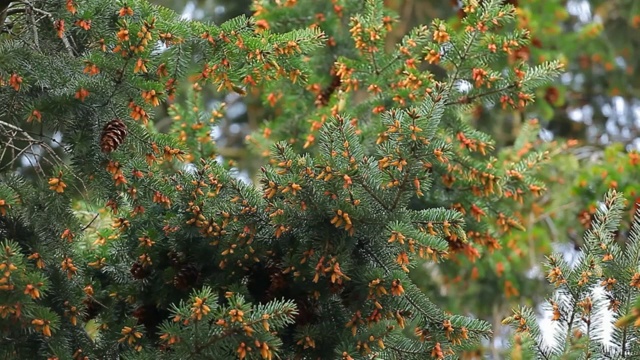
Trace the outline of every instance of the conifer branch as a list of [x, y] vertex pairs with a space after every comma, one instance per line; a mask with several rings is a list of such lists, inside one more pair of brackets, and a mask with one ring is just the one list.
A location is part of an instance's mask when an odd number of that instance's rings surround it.
[[368, 249], [368, 255], [372, 257], [378, 264], [378, 265], [384, 269], [386, 274], [391, 274], [391, 271], [384, 262], [379, 259], [373, 249]]
[[448, 106], [455, 105], [459, 105], [468, 104], [480, 98], [500, 93], [517, 88], [517, 84], [512, 84], [501, 88], [497, 88], [486, 92], [470, 96], [463, 96], [455, 100], [444, 103]]
[[386, 65], [382, 66], [379, 72], [381, 74], [383, 73], [394, 64], [403, 57], [399, 56], [401, 55], [396, 55], [394, 58], [389, 61]]
[[[625, 324], [622, 329], [621, 352], [621, 356], [624, 358], [626, 355], [627, 346], [628, 339], [627, 339], [630, 325]], [[625, 314], [629, 314], [632, 305], [631, 302], [631, 292], [628, 288], [625, 295]], [[640, 263], [640, 259], [636, 259], [635, 263]]]
[[[28, 274], [15, 293], [29, 318], [21, 318], [28, 332], [39, 333], [35, 344], [19, 344], [11, 349], [23, 356], [23, 348], [39, 348], [47, 356], [78, 357], [76, 337], [86, 327], [54, 327], [86, 305], [87, 311], [104, 325], [92, 346], [82, 346], [83, 356], [94, 358], [129, 352], [157, 358], [333, 358], [338, 348], [357, 346], [326, 327], [352, 320], [361, 349], [372, 346], [371, 356], [418, 358], [450, 351], [431, 347], [435, 338], [455, 350], [471, 348], [491, 331], [488, 323], [445, 314], [407, 273], [430, 256], [439, 261], [444, 253], [455, 255], [444, 234], [461, 238], [493, 226], [489, 207], [503, 197], [496, 192], [482, 197], [463, 188], [480, 188], [486, 184], [477, 174], [500, 178], [506, 170], [498, 161], [487, 171], [484, 150], [493, 142], [443, 106], [465, 104], [448, 99], [447, 86], [454, 89], [471, 68], [485, 67], [492, 75], [508, 70], [500, 60], [492, 70], [486, 60], [506, 58], [506, 52], [491, 53], [476, 41], [480, 36], [508, 38], [509, 28], [465, 31], [452, 28], [432, 40], [426, 25], [406, 36], [393, 53], [378, 51], [392, 22], [382, 0], [340, 4], [302, 0], [294, 7], [262, 2], [257, 21], [240, 17], [218, 26], [183, 20], [175, 12], [137, 0], [103, 6], [99, 0], [54, 1], [18, 1], [13, 20], [37, 46], [18, 47], [22, 40], [0, 44], [2, 87], [0, 97], [9, 103], [8, 120], [0, 128], [11, 139], [1, 152], [5, 156], [35, 152], [22, 146], [40, 141], [71, 159], [46, 177], [40, 168], [30, 190], [22, 190], [19, 181], [0, 187], [0, 219], [6, 211], [27, 236], [14, 236], [29, 253], [11, 281]], [[207, 84], [231, 91], [242, 85], [270, 106], [277, 108], [257, 147], [280, 141], [266, 161], [260, 185], [245, 185], [210, 157], [218, 156], [206, 126], [224, 115], [222, 110], [209, 115], [200, 88]], [[189, 86], [185, 79], [195, 82], [183, 108], [174, 114], [169, 134], [148, 133], [145, 124], [154, 120], [148, 109], [164, 103], [165, 95]], [[124, 122], [133, 141], [113, 152], [99, 152], [95, 131], [114, 117]], [[355, 91], [369, 98], [355, 105], [346, 94], [332, 110], [308, 100], [322, 94], [328, 76], [349, 95]], [[430, 64], [443, 62], [456, 70], [451, 83], [433, 81], [432, 74], [418, 66], [429, 43], [442, 52], [430, 53]], [[31, 110], [43, 119], [43, 128], [60, 132], [59, 150], [47, 136], [20, 131], [23, 113]], [[67, 177], [85, 180], [90, 189], [82, 192], [87, 207], [106, 206], [111, 213], [78, 212], [77, 193], [63, 194]], [[66, 53], [48, 23], [55, 18], [78, 20], [87, 33], [75, 29], [60, 34]], [[410, 320], [431, 333], [428, 341], [419, 343], [386, 316], [394, 313], [399, 326]], [[542, 67], [522, 80], [523, 89], [548, 80], [550, 69]], [[479, 84], [466, 101], [494, 94], [507, 84], [499, 81], [481, 95]], [[451, 169], [461, 172], [460, 181], [434, 181], [435, 176]], [[229, 310], [207, 301], [214, 294], [228, 294]], [[483, 220], [453, 209], [473, 202]], [[300, 19], [315, 29], [286, 30], [292, 19]], [[388, 126], [374, 146], [366, 137], [382, 126]], [[87, 246], [88, 229], [97, 229], [100, 239], [92, 246]], [[477, 10], [500, 12], [497, 0]], [[48, 297], [38, 298], [35, 284], [42, 283]], [[84, 59], [74, 59], [71, 68], [65, 64], [80, 48]], [[353, 122], [338, 115], [345, 108], [353, 111]], [[315, 121], [308, 133], [300, 123], [304, 118]], [[258, 309], [234, 296], [259, 300]], [[2, 330], [6, 339], [26, 329]], [[317, 81], [301, 92], [299, 80]], [[69, 299], [64, 309], [48, 300]], [[307, 136], [310, 147], [299, 148], [301, 136]], [[190, 58], [206, 68], [190, 69]], [[347, 32], [345, 20], [354, 18], [353, 29]], [[462, 142], [473, 156], [455, 149]], [[294, 316], [296, 302], [301, 306], [300, 317]], [[59, 162], [45, 153], [47, 164]], [[0, 238], [8, 230], [1, 221]], [[271, 300], [282, 296], [288, 305]], [[174, 319], [156, 316], [169, 312]], [[49, 320], [56, 336], [50, 338]], [[324, 39], [330, 46], [317, 49]], [[387, 110], [394, 103], [401, 110]], [[102, 224], [110, 216], [114, 224]], [[76, 284], [88, 284], [79, 292]], [[330, 114], [339, 121], [326, 121]], [[159, 333], [160, 345], [152, 338]]]
[[422, 350], [418, 350], [402, 349], [392, 345], [386, 344], [385, 343], [385, 347], [389, 347], [388, 348], [393, 350], [400, 354], [408, 354], [415, 355], [424, 356], [425, 352]]
[[399, 201], [404, 193], [406, 185], [407, 185], [409, 177], [409, 171], [405, 169], [404, 174], [402, 181], [398, 187], [398, 192], [397, 190], [396, 196], [390, 208], [390, 212], [396, 209], [399, 203]]
[[371, 62], [373, 66], [374, 73], [377, 75], [380, 75], [380, 71], [379, 71], [375, 55], [375, 51], [373, 51], [369, 54], [371, 54]]
[[[33, 157], [37, 155], [33, 152], [28, 150], [30, 147], [24, 147], [21, 149], [11, 143], [5, 143], [5, 148], [3, 151], [3, 158], [6, 150], [8, 149], [12, 149], [12, 159], [0, 169], [0, 170], [4, 170], [10, 167], [24, 154], [32, 155]], [[36, 164], [31, 163], [31, 160], [28, 156], [27, 159], [32, 165], [35, 169], [41, 170], [41, 168], [34, 165]], [[18, 151], [16, 155], [15, 151]]]
[[535, 343], [536, 343], [536, 347], [538, 350], [538, 352], [543, 359], [546, 360], [550, 360], [549, 356], [546, 353], [542, 347], [539, 341], [534, 339]]
[[[460, 71], [460, 67], [464, 64], [469, 53], [469, 52], [474, 44], [478, 31], [474, 30], [472, 34], [471, 38], [465, 46], [462, 52], [459, 52], [458, 56], [459, 58], [459, 64], [456, 64], [455, 70], [454, 74], [450, 77], [449, 82], [449, 86], [446, 93], [450, 93], [454, 85], [458, 79], [457, 77]], [[452, 44], [453, 49], [457, 49], [453, 43]]]
[[[209, 340], [202, 344], [196, 345], [190, 355], [200, 355], [202, 351], [206, 349], [211, 346], [217, 342], [222, 340], [232, 335], [240, 333], [245, 331], [246, 327], [252, 327], [261, 323], [264, 321], [262, 318], [258, 318], [255, 320], [243, 323], [241, 327], [233, 327], [220, 333], [210, 337]], [[269, 316], [289, 316], [291, 315], [277, 310]], [[195, 324], [199, 324], [199, 321], [196, 321]]]
[[353, 178], [357, 180], [358, 180], [359, 185], [363, 186], [362, 187], [375, 201], [387, 211], [391, 211], [391, 207], [390, 207], [380, 198], [378, 196], [375, 191], [368, 186], [360, 176]]

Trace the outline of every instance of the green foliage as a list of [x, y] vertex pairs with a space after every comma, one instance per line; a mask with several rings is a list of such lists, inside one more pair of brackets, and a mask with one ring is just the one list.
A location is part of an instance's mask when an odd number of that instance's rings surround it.
[[[472, 262], [460, 257], [454, 262], [445, 262], [437, 269], [432, 266], [418, 268], [412, 275], [426, 289], [437, 287], [447, 294], [454, 293], [456, 297], [444, 296], [438, 298], [438, 302], [445, 303], [451, 312], [468, 312], [487, 319], [501, 318], [514, 306], [525, 303], [532, 305], [544, 299], [540, 296], [546, 291], [540, 278], [530, 275], [547, 254], [551, 252], [553, 242], [566, 241], [566, 239], [551, 238], [542, 211], [547, 208], [553, 208], [547, 202], [551, 199], [562, 205], [567, 199], [556, 194], [561, 187], [555, 179], [563, 177], [556, 172], [571, 171], [566, 162], [567, 155], [561, 155], [562, 147], [555, 143], [544, 142], [538, 136], [540, 125], [537, 121], [533, 120], [524, 124], [521, 133], [513, 147], [504, 148], [498, 154], [495, 163], [506, 167], [508, 176], [522, 177], [525, 184], [533, 185], [533, 190], [542, 183], [549, 189], [536, 197], [515, 196], [513, 202], [501, 201], [492, 206], [508, 206], [516, 218], [527, 230], [500, 232], [496, 242], [488, 238], [484, 239], [482, 256]], [[536, 162], [535, 153], [531, 155], [531, 149], [535, 149], [540, 153], [544, 153], [548, 160], [540, 164]], [[516, 194], [523, 194], [522, 190], [515, 190]], [[470, 219], [470, 226], [476, 225]], [[534, 167], [528, 164], [539, 164]]]
[[[525, 123], [519, 145], [504, 151], [514, 155], [509, 157], [494, 151], [495, 143], [492, 137], [473, 128], [473, 110], [480, 106], [490, 108], [497, 114], [502, 106], [520, 114], [535, 96], [533, 88], [550, 79], [558, 70], [559, 62], [532, 65], [512, 55], [530, 43], [530, 34], [515, 23], [520, 13], [511, 7], [500, 8], [488, 2], [453, 25], [436, 19], [429, 26], [419, 25], [390, 47], [385, 41], [403, 24], [387, 9], [370, 6], [368, 18], [345, 6], [334, 9], [327, 3], [298, 1], [294, 6], [257, 4], [256, 11], [271, 29], [285, 31], [292, 27], [291, 19], [299, 19], [311, 27], [321, 27], [330, 40], [329, 45], [309, 60], [315, 68], [329, 70], [310, 77], [306, 92], [285, 91], [287, 85], [266, 86], [263, 97], [274, 110], [268, 116], [261, 133], [250, 137], [255, 151], [266, 155], [265, 148], [274, 141], [285, 140], [302, 150], [314, 152], [319, 130], [327, 118], [344, 111], [350, 116], [367, 148], [375, 152], [375, 143], [383, 144], [396, 136], [394, 126], [385, 116], [385, 110], [391, 108], [409, 108], [431, 91], [434, 84], [441, 84], [448, 96], [443, 108], [444, 114], [442, 123], [431, 122], [423, 131], [441, 134], [443, 142], [428, 151], [445, 150], [444, 161], [432, 162], [428, 191], [420, 190], [422, 196], [413, 198], [410, 206], [415, 209], [449, 208], [463, 213], [466, 225], [464, 237], [449, 236], [449, 261], [437, 265], [423, 264], [412, 269], [412, 277], [435, 301], [454, 313], [467, 312], [486, 319], [493, 317], [497, 305], [504, 314], [510, 301], [522, 299], [519, 295], [535, 295], [540, 282], [526, 277], [524, 272], [540, 260], [521, 249], [529, 243], [502, 241], [517, 236], [528, 219], [522, 216], [531, 197], [542, 194], [546, 185], [537, 178], [547, 175], [539, 166], [553, 146], [538, 140], [539, 125]], [[548, 242], [537, 252], [548, 253], [550, 246]], [[441, 295], [453, 292], [458, 296]]]
[[[500, 162], [491, 156], [492, 138], [471, 128], [467, 115], [473, 105], [484, 101], [522, 109], [534, 99], [534, 88], [556, 76], [561, 66], [556, 62], [531, 67], [520, 61], [508, 69], [491, 67], [529, 40], [525, 31], [509, 31], [505, 26], [515, 19], [515, 10], [499, 1], [469, 2], [463, 26], [458, 32], [439, 20], [413, 30], [394, 48], [386, 51], [383, 40], [394, 20], [382, 1], [350, 2], [332, 7], [315, 27], [306, 30], [308, 10], [330, 6], [325, 2], [257, 4], [260, 19], [235, 18], [219, 26], [179, 19], [174, 12], [139, 1], [111, 3], [84, 1], [17, 3], [10, 18], [20, 24], [0, 49], [0, 104], [0, 139], [9, 151], [0, 184], [0, 239], [5, 243], [0, 293], [0, 344], [7, 357], [92, 358], [164, 359], [291, 358], [393, 359], [454, 358], [491, 334], [488, 322], [449, 313], [436, 306], [409, 275], [410, 270], [428, 264], [475, 261], [484, 250], [497, 248], [499, 234], [522, 228], [511, 206], [526, 197], [543, 192], [543, 184], [530, 173], [546, 155], [525, 150], [517, 160]], [[272, 120], [255, 144], [271, 151], [257, 186], [241, 182], [219, 161], [207, 129], [224, 109], [207, 109], [199, 96], [204, 85], [220, 91], [254, 92], [275, 107]], [[169, 135], [149, 130], [153, 106], [174, 100], [177, 82], [193, 81], [185, 102], [171, 107], [174, 124]], [[11, 174], [24, 153], [28, 160], [51, 163], [30, 179]], [[420, 65], [423, 60], [446, 71], [442, 78]], [[322, 92], [319, 84], [330, 79], [334, 90]], [[196, 63], [203, 69], [191, 75], [189, 64]], [[337, 44], [319, 49], [320, 41]], [[283, 32], [282, 23], [297, 25]], [[309, 91], [299, 87], [307, 79]], [[314, 122], [308, 132], [304, 121]]]

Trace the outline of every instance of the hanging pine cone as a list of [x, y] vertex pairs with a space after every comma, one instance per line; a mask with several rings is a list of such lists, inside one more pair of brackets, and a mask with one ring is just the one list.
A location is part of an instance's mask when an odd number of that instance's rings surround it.
[[132, 266], [130, 270], [131, 273], [135, 279], [142, 279], [148, 276], [150, 274], [149, 273], [148, 269], [144, 267], [141, 263], [137, 262], [135, 262]]
[[341, 85], [341, 77], [336, 74], [334, 69], [331, 69], [332, 81], [327, 88], [323, 89], [321, 93], [316, 96], [315, 105], [318, 107], [322, 107], [327, 105], [331, 97], [334, 93]]
[[143, 325], [149, 333], [155, 333], [156, 328], [158, 324], [162, 321], [163, 317], [161, 316], [160, 311], [155, 305], [151, 304], [146, 304], [138, 307], [133, 311], [132, 316], [137, 319], [137, 325]]
[[124, 141], [124, 140], [127, 135], [127, 126], [121, 119], [115, 119], [108, 122], [104, 127], [101, 136], [100, 143], [101, 149], [103, 153], [109, 153], [115, 151]]
[[200, 275], [200, 273], [194, 265], [190, 264], [187, 264], [182, 266], [178, 272], [173, 278], [173, 285], [178, 289], [183, 290], [187, 290], [196, 283]]
[[85, 306], [83, 321], [87, 322], [88, 321], [95, 318], [99, 313], [100, 308], [98, 303], [95, 301], [93, 297], [88, 297], [83, 300], [83, 303]]
[[177, 268], [178, 267], [184, 262], [186, 257], [184, 253], [183, 252], [179, 252], [175, 250], [170, 250], [167, 254], [167, 256], [169, 260], [170, 265]]
[[270, 276], [270, 284], [268, 290], [268, 294], [272, 296], [272, 299], [276, 297], [277, 294], [281, 293], [283, 289], [284, 289], [289, 285], [284, 275], [280, 270], [276, 268], [277, 269], [273, 270]]

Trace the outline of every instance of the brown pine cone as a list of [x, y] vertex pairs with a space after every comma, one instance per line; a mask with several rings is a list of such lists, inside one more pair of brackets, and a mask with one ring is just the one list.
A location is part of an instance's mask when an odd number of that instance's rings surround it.
[[139, 262], [135, 262], [132, 266], [130, 270], [131, 273], [135, 279], [143, 279], [149, 275], [149, 271], [140, 263]]
[[198, 270], [193, 264], [187, 264], [182, 266], [178, 272], [173, 278], [173, 285], [177, 288], [181, 290], [187, 290], [195, 284], [200, 276], [200, 272]]
[[101, 135], [100, 144], [101, 149], [103, 153], [109, 153], [115, 151], [124, 141], [127, 135], [127, 126], [122, 120], [118, 119], [114, 119], [107, 123], [104, 127]]
[[185, 260], [185, 255], [183, 252], [179, 252], [174, 250], [170, 250], [167, 254], [167, 256], [169, 260], [170, 265], [173, 267], [177, 267], [181, 265]]

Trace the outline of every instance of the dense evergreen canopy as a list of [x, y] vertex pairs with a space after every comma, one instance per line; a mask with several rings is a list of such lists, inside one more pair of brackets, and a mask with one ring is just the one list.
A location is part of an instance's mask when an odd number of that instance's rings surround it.
[[[551, 15], [568, 27], [567, 14], [536, 11], [565, 9], [554, 1], [524, 3], [468, 0], [454, 6], [452, 18], [417, 21], [401, 6], [412, 2], [295, 0], [253, 3], [250, 17], [238, 16], [221, 23], [182, 18], [172, 10], [141, 0], [108, 2], [92, 0], [0, 2], [0, 358], [94, 359], [369, 359], [480, 358], [502, 329], [494, 318], [530, 284], [541, 282], [526, 274], [550, 252], [537, 218], [554, 218], [539, 208], [552, 202], [544, 191], [567, 191], [555, 182], [571, 170], [560, 160], [573, 159], [574, 142], [550, 143], [538, 136], [540, 127], [550, 128], [572, 110], [573, 95], [590, 88], [578, 79], [575, 56], [594, 48], [555, 50], [553, 30], [542, 30]], [[514, 358], [625, 357], [638, 355], [635, 302], [640, 285], [639, 228], [627, 215], [636, 209], [613, 190], [599, 203], [607, 188], [621, 188], [627, 195], [636, 196], [631, 178], [623, 170], [637, 171], [640, 155], [613, 149], [604, 170], [593, 166], [565, 179], [574, 188], [584, 229], [579, 232], [559, 215], [557, 225], [584, 238], [576, 265], [557, 255], [548, 256], [544, 275], [556, 290], [547, 302], [558, 330], [555, 343], [544, 340], [532, 309], [521, 306], [503, 321], [514, 325], [513, 345], [499, 350]], [[239, 180], [237, 159], [215, 142], [211, 132], [235, 110], [228, 104], [210, 99], [242, 97], [255, 131], [246, 139], [259, 172], [248, 182]], [[589, 57], [608, 72], [602, 76], [594, 64], [594, 81], [614, 81], [618, 65]], [[602, 337], [604, 307], [618, 324], [610, 339]], [[506, 136], [488, 133], [487, 119], [515, 129]], [[607, 29], [584, 26], [575, 39], [595, 38]], [[619, 80], [620, 90], [615, 95], [633, 96], [634, 82]], [[625, 72], [635, 71], [625, 54]], [[612, 101], [595, 95], [587, 101]], [[606, 301], [593, 294], [599, 286]], [[572, 81], [560, 81], [563, 71]], [[526, 119], [529, 112], [542, 119]]]

